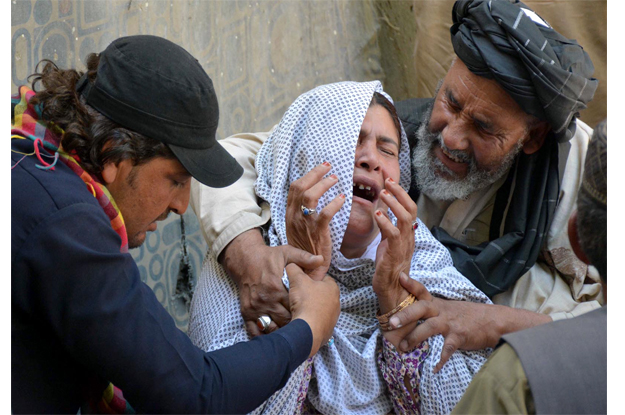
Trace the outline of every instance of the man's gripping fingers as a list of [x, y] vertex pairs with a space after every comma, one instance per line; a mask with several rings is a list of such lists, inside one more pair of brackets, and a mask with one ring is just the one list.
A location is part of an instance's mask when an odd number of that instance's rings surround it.
[[422, 301], [434, 301], [432, 296], [424, 285], [416, 280], [409, 277], [409, 276], [402, 272], [400, 276], [400, 283], [404, 288], [415, 296], [417, 300]]
[[322, 265], [324, 261], [323, 256], [319, 255], [314, 255], [308, 252], [294, 247], [289, 245], [284, 245], [280, 247], [282, 250], [285, 262], [285, 264], [290, 264], [292, 263], [297, 265], [303, 269], [314, 269]]
[[458, 343], [454, 335], [450, 334], [450, 335], [446, 337], [442, 350], [440, 359], [433, 371], [434, 373], [438, 373], [444, 365], [450, 358], [457, 349], [458, 351]]

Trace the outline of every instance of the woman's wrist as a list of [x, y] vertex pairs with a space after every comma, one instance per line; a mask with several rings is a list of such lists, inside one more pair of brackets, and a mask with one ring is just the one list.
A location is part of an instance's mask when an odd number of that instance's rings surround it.
[[381, 315], [388, 313], [404, 301], [411, 294], [401, 286], [400, 286], [390, 292], [391, 291], [387, 292], [378, 294], [376, 293], [378, 297], [379, 309]]

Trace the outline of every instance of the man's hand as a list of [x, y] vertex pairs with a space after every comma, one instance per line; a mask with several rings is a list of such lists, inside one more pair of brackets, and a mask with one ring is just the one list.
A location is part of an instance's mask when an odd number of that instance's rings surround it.
[[[524, 310], [497, 305], [448, 300], [432, 297], [431, 301], [418, 301], [403, 310], [399, 311], [390, 319], [390, 323], [393, 328], [398, 328], [420, 320], [425, 320], [401, 341], [399, 347], [403, 351], [409, 351], [428, 338], [437, 334], [442, 334], [445, 339], [440, 361], [434, 371], [438, 372], [456, 350], [477, 350], [496, 346], [502, 335], [552, 321], [549, 316]], [[423, 298], [425, 287], [413, 279], [400, 279], [401, 285], [416, 296]]]
[[263, 334], [256, 325], [256, 320], [262, 315], [267, 315], [273, 320], [264, 333], [269, 333], [288, 323], [292, 317], [289, 308], [289, 295], [281, 280], [285, 266], [289, 263], [294, 263], [305, 269], [313, 269], [319, 267], [323, 262], [323, 257], [314, 255], [291, 246], [269, 247], [265, 244], [259, 229], [252, 229], [236, 237], [224, 250], [220, 256], [220, 262], [228, 274], [238, 285], [240, 293], [241, 312], [248, 332], [252, 336]]
[[289, 298], [293, 319], [304, 319], [309, 325], [313, 334], [313, 345], [309, 357], [313, 356], [321, 346], [327, 343], [331, 336], [340, 312], [339, 289], [335, 281], [327, 275], [321, 280], [314, 280], [304, 273], [302, 269], [293, 263], [286, 266], [287, 274], [289, 278], [290, 288]]

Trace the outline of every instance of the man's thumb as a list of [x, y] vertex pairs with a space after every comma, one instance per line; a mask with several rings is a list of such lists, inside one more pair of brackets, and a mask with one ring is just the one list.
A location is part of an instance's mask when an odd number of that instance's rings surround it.
[[286, 270], [289, 281], [290, 290], [297, 289], [302, 282], [302, 278], [307, 277], [304, 273], [300, 267], [292, 263], [286, 265]]
[[319, 255], [314, 255], [304, 250], [299, 249], [289, 245], [285, 245], [283, 248], [283, 253], [286, 264], [296, 264], [300, 267], [304, 269], [314, 269], [321, 266], [323, 263], [323, 256]]

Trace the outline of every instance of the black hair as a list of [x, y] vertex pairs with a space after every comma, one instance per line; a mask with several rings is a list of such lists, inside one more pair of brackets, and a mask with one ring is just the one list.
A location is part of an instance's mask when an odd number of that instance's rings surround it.
[[386, 109], [390, 114], [397, 132], [398, 137], [401, 144], [401, 124], [394, 105], [388, 100], [385, 96], [378, 92], [374, 92], [373, 97], [369, 106], [370, 107], [375, 105], [379, 105]]

